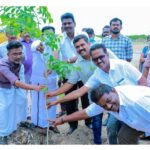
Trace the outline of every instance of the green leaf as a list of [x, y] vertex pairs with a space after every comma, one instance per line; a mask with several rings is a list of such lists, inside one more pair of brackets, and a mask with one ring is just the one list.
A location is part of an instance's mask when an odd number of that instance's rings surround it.
[[48, 87], [43, 87], [45, 88], [41, 89], [41, 92], [47, 93], [48, 91]]

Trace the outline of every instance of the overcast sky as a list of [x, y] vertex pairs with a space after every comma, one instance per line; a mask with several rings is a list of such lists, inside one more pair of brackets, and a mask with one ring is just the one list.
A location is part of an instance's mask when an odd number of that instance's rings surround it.
[[123, 22], [123, 26], [122, 33], [127, 35], [136, 34], [150, 34], [150, 5], [149, 0], [33, 0], [29, 3], [28, 0], [19, 2], [17, 0], [13, 0], [13, 2], [7, 2], [7, 5], [36, 5], [41, 6], [45, 5], [49, 7], [49, 10], [51, 14], [54, 21], [52, 25], [56, 28], [56, 32], [59, 33], [61, 25], [60, 18], [61, 15], [66, 12], [71, 12], [74, 14], [76, 22], [76, 30], [80, 31], [83, 27], [91, 27], [95, 30], [96, 34], [101, 34], [102, 27], [105, 25], [109, 24], [110, 19], [114, 17], [116, 17], [120, 18]]

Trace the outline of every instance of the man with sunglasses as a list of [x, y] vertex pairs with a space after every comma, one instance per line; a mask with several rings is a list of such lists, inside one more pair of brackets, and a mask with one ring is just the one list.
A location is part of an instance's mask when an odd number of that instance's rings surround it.
[[[147, 85], [146, 80], [138, 70], [129, 63], [125, 61], [121, 60], [113, 59], [109, 59], [109, 56], [107, 50], [103, 44], [95, 44], [91, 46], [90, 50], [90, 54], [93, 61], [98, 68], [96, 69], [94, 73], [84, 85], [79, 89], [70, 93], [64, 97], [59, 99], [55, 102], [55, 104], [59, 103], [73, 100], [73, 99], [81, 96], [86, 93], [90, 90], [95, 88], [95, 87], [99, 86], [100, 83], [106, 84], [112, 87], [114, 87], [120, 85], [125, 85], [129, 84], [134, 85], [142, 85], [146, 86]], [[90, 114], [85, 112], [87, 111], [83, 110], [63, 118], [58, 118], [55, 122], [61, 123], [65, 121], [66, 122], [77, 120], [85, 119], [92, 116]], [[135, 130], [132, 130], [132, 128], [128, 127], [128, 130], [124, 131], [127, 133], [123, 136], [124, 132], [123, 132], [121, 137], [119, 138], [123, 138], [119, 144], [137, 144], [138, 140], [138, 137], [131, 135], [136, 135]], [[110, 138], [109, 131], [108, 132], [108, 139], [110, 144], [117, 144], [117, 130], [120, 124], [119, 121], [114, 120], [116, 121], [110, 125], [111, 127], [114, 131], [114, 140], [113, 142]], [[88, 108], [91, 112], [95, 109], [99, 109], [96, 104], [91, 104], [96, 106], [92, 107], [90, 106]]]
[[[56, 96], [67, 91], [73, 87], [78, 81], [80, 78], [83, 83], [86, 83], [89, 78], [94, 72], [94, 71], [96, 68], [95, 64], [92, 61], [90, 55], [90, 45], [88, 37], [84, 34], [80, 34], [76, 36], [75, 35], [73, 42], [74, 45], [78, 54], [79, 54], [79, 57], [74, 65], [80, 67], [80, 70], [73, 70], [70, 75], [68, 81], [58, 89], [52, 92], [50, 92], [46, 95], [50, 97], [55, 96]], [[94, 137], [94, 143], [96, 144], [100, 144], [102, 143], [101, 138], [101, 128], [102, 118], [102, 114], [93, 117], [92, 126]], [[83, 109], [89, 106], [89, 102], [88, 98], [83, 102], [87, 105], [82, 105], [82, 107]], [[90, 122], [89, 120], [85, 120], [85, 124], [88, 128], [92, 125], [88, 123]], [[110, 54], [111, 58], [118, 58], [111, 52]], [[56, 103], [51, 102], [47, 104], [50, 106]], [[84, 104], [83, 103], [81, 100], [82, 104]]]

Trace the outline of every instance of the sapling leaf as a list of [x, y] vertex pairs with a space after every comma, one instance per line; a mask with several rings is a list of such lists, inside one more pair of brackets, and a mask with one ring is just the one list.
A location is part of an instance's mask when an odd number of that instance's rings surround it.
[[48, 91], [48, 87], [43, 87], [45, 88], [41, 89], [41, 92], [47, 93]]

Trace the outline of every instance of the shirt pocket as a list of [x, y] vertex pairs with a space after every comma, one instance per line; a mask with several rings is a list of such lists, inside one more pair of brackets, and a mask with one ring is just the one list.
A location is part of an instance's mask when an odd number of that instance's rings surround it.
[[116, 81], [117, 83], [117, 85], [125, 85], [126, 83], [126, 79], [124, 78], [120, 78]]

